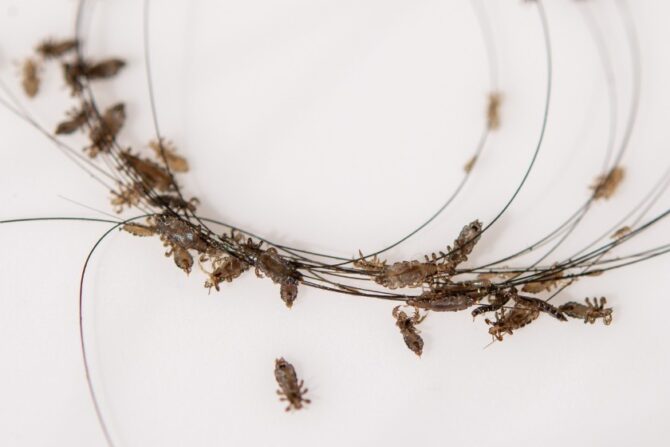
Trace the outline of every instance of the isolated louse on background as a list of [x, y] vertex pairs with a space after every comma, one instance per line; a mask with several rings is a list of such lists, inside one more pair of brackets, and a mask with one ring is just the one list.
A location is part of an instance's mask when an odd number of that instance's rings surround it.
[[496, 130], [500, 127], [501, 121], [500, 114], [500, 110], [503, 98], [501, 92], [493, 92], [488, 95], [487, 114], [486, 112], [487, 120], [487, 125], [489, 130]]
[[37, 94], [39, 90], [41, 81], [39, 75], [40, 67], [38, 62], [31, 58], [26, 58], [21, 67], [21, 85], [26, 95], [30, 98], [34, 98]]
[[612, 197], [620, 185], [623, 180], [625, 175], [625, 171], [623, 167], [618, 166], [611, 169], [607, 174], [598, 176], [591, 188], [594, 191], [593, 194], [594, 199], [608, 199]]
[[396, 320], [396, 325], [399, 329], [403, 337], [406, 346], [419, 357], [421, 356], [424, 344], [422, 337], [420, 335], [420, 331], [415, 327], [425, 319], [427, 315], [421, 316], [418, 309], [414, 307], [414, 314], [410, 317], [402, 310], [400, 305], [393, 308], [392, 315]]
[[34, 50], [45, 59], [58, 58], [76, 49], [78, 45], [78, 41], [74, 39], [57, 40], [50, 38], [43, 40]]
[[605, 297], [601, 297], [599, 301], [594, 297], [593, 304], [588, 297], [585, 299], [586, 305], [575, 302], [569, 302], [559, 306], [559, 310], [569, 317], [577, 319], [582, 319], [586, 323], [594, 324], [597, 319], [602, 319], [604, 324], [607, 325], [611, 324], [613, 316], [613, 308], [604, 308], [607, 301]]
[[282, 357], [276, 360], [274, 374], [279, 388], [276, 393], [280, 396], [280, 401], [288, 401], [288, 405], [284, 411], [299, 410], [303, 408], [305, 404], [310, 404], [311, 400], [303, 398], [308, 391], [307, 387], [303, 390], [304, 384], [303, 380], [298, 381], [297, 375], [294, 367]]
[[149, 147], [154, 151], [157, 158], [162, 161], [164, 157], [168, 167], [172, 172], [181, 173], [188, 172], [189, 168], [188, 161], [183, 157], [177, 154], [173, 143], [165, 140], [153, 140], [149, 142]]

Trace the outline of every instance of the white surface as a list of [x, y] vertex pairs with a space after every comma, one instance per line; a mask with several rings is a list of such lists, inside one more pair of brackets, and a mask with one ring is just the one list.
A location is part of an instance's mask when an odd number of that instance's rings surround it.
[[[615, 308], [614, 325], [560, 324], [546, 317], [484, 351], [490, 340], [483, 320], [473, 324], [468, 314], [431, 315], [421, 327], [427, 345], [421, 360], [406, 349], [390, 315], [392, 304], [302, 289], [293, 310], [286, 311], [273, 284], [249, 274], [209, 296], [197, 271], [187, 278], [164, 257], [160, 242], [114, 233], [96, 252], [85, 285], [85, 323], [95, 387], [117, 446], [499, 445], [592, 446], [665, 445], [670, 405], [665, 279], [670, 260], [663, 258], [574, 284], [560, 301], [605, 295]], [[161, 129], [191, 161], [193, 169], [181, 182], [202, 201], [201, 214], [228, 221], [286, 244], [350, 257], [360, 248], [372, 252], [408, 233], [438, 208], [457, 183], [480, 135], [490, 79], [479, 23], [469, 1], [248, 1], [153, 2], [151, 21], [153, 69]], [[104, 446], [86, 388], [79, 349], [76, 307], [80, 268], [91, 245], [107, 228], [105, 224], [64, 222], [2, 225], [0, 234], [0, 446]], [[555, 228], [583, 202], [606, 154], [610, 107], [602, 65], [580, 8], [589, 8], [602, 30], [615, 73], [617, 148], [631, 104], [631, 70], [622, 21], [614, 1], [573, 2], [545, 1], [554, 52], [554, 80], [549, 125], [537, 164], [516, 202], [480, 243], [471, 259], [479, 265], [521, 248]], [[390, 259], [415, 256], [444, 247], [470, 219], [491, 220], [518, 184], [539, 137], [546, 79], [545, 58], [536, 6], [518, 1], [487, 1], [498, 51], [499, 85], [505, 96], [502, 129], [491, 137], [465, 191], [435, 223], [388, 255]], [[661, 19], [670, 13], [667, 1], [636, 1], [630, 6], [642, 47], [642, 98], [638, 121], [624, 162], [630, 176], [612, 201], [597, 204], [577, 232], [549, 261], [568, 256], [625, 214], [668, 167], [669, 31]], [[0, 218], [97, 214], [63, 200], [59, 195], [109, 212], [108, 195], [33, 129], [0, 107]], [[117, 80], [97, 85], [99, 101], [126, 100], [130, 118], [121, 139], [139, 148], [153, 135], [143, 65], [140, 2], [106, 0], [93, 9], [86, 52], [126, 57], [130, 65]], [[41, 36], [70, 34], [75, 2], [4, 1], [0, 2], [0, 75], [37, 119], [50, 130], [61, 117], [67, 98], [56, 66], [48, 67], [43, 93], [33, 101], [22, 100], [11, 61], [20, 60]], [[309, 387], [312, 404], [306, 411], [287, 415], [274, 395], [273, 361], [281, 355], [293, 363]], [[666, 222], [619, 253], [668, 242]], [[667, 194], [652, 211], [657, 212], [670, 206]], [[518, 262], [528, 264], [541, 255], [535, 252]]]

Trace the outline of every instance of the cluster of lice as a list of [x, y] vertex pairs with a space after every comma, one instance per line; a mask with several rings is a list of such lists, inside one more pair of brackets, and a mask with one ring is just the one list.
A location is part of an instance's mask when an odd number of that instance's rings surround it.
[[40, 73], [43, 62], [53, 59], [61, 58], [76, 49], [78, 44], [76, 40], [69, 40], [55, 41], [48, 38], [36, 46], [35, 51], [36, 56], [32, 56], [25, 59], [21, 66], [21, 85], [26, 95], [30, 98], [35, 97], [39, 91], [41, 82], [40, 77]]
[[[469, 310], [473, 318], [487, 314], [488, 333], [497, 341], [534, 322], [543, 312], [562, 322], [571, 318], [593, 323], [600, 318], [607, 325], [612, 321], [612, 308], [605, 308], [605, 298], [584, 304], [571, 302], [555, 307], [543, 299], [520, 295], [517, 286], [525, 293], [539, 294], [557, 287], [564, 279], [567, 269], [559, 265], [538, 269], [533, 275], [523, 276], [527, 270], [504, 268], [474, 277], [461, 278], [476, 273], [463, 267], [482, 235], [482, 223], [476, 220], [463, 227], [458, 236], [445, 252], [425, 256], [423, 260], [401, 260], [391, 263], [377, 257], [361, 256], [346, 267], [280, 253], [275, 247], [263, 248], [263, 243], [236, 233], [217, 235], [203, 225], [195, 214], [198, 200], [184, 198], [173, 174], [187, 172], [190, 166], [169, 141], [159, 138], [149, 142], [152, 158], [119, 145], [117, 139], [126, 121], [126, 110], [122, 102], [99, 110], [87, 86], [90, 82], [114, 77], [126, 65], [121, 59], [84, 60], [78, 51], [78, 42], [74, 40], [46, 40], [36, 48], [37, 57], [29, 58], [23, 67], [22, 86], [30, 98], [39, 91], [39, 73], [42, 61], [56, 59], [61, 63], [65, 82], [79, 103], [56, 128], [56, 135], [68, 135], [82, 130], [88, 137], [89, 143], [84, 149], [94, 163], [102, 159], [107, 168], [116, 170], [112, 204], [117, 213], [129, 208], [148, 209], [153, 211], [145, 224], [127, 223], [121, 229], [138, 237], [159, 237], [178, 268], [189, 274], [197, 257], [201, 269], [206, 275], [205, 287], [219, 291], [222, 283], [229, 283], [253, 268], [257, 277], [269, 279], [279, 286], [280, 298], [289, 309], [298, 296], [298, 286], [315, 276], [334, 278], [321, 281], [319, 287], [357, 295], [388, 299], [405, 304], [394, 308], [392, 314], [408, 349], [419, 356], [423, 353], [424, 342], [417, 327], [430, 312], [459, 312]], [[281, 358], [276, 361], [275, 374], [282, 398], [290, 403], [287, 409], [299, 409], [309, 402], [291, 364]], [[613, 195], [624, 177], [624, 168], [616, 167], [598, 178], [592, 187], [594, 199], [608, 199]], [[490, 131], [500, 128], [501, 92], [491, 92], [488, 98], [485, 123]], [[383, 294], [338, 282], [338, 278], [349, 275], [388, 290]], [[478, 158], [473, 155], [464, 168], [467, 173], [471, 172]], [[404, 294], [394, 291], [420, 288], [420, 293]], [[620, 229], [614, 237], [623, 237], [630, 229]]]
[[413, 288], [425, 286], [429, 287], [433, 285], [437, 278], [447, 278], [455, 272], [457, 266], [466, 260], [480, 238], [481, 226], [480, 221], [474, 221], [464, 227], [454, 244], [453, 249], [447, 246], [447, 253], [440, 252], [439, 256], [433, 253], [431, 257], [426, 256], [424, 261], [413, 260], [409, 261], [402, 261], [389, 265], [385, 260], [381, 260], [375, 256], [372, 260], [368, 261], [362, 254], [360, 259], [355, 261], [354, 265], [368, 272], [376, 283], [391, 290], [408, 287]]

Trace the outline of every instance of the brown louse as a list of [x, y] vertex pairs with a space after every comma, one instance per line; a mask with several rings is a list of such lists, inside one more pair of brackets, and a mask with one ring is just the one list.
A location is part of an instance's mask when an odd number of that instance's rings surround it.
[[487, 127], [491, 130], [495, 130], [499, 128], [501, 123], [500, 110], [503, 98], [502, 94], [499, 92], [493, 92], [488, 95], [487, 112]]
[[423, 285], [436, 275], [444, 273], [449, 275], [453, 274], [457, 265], [467, 260], [467, 259], [480, 237], [481, 224], [477, 219], [463, 228], [454, 243], [454, 249], [448, 248], [448, 253], [440, 253], [440, 259], [434, 252], [431, 258], [425, 256], [425, 262], [414, 260], [397, 262], [389, 266], [386, 262], [379, 259], [375, 256], [371, 261], [366, 261], [361, 252], [361, 259], [354, 262], [355, 266], [375, 273], [374, 278], [375, 282], [389, 289], [394, 289], [408, 287], [419, 287]]
[[623, 180], [625, 175], [625, 171], [623, 167], [618, 166], [611, 169], [607, 174], [599, 176], [591, 187], [594, 199], [608, 199], [613, 196], [616, 191]]
[[58, 58], [76, 49], [78, 44], [77, 39], [69, 39], [57, 40], [49, 38], [42, 41], [34, 50], [45, 59]]
[[529, 308], [517, 305], [510, 310], [503, 308], [496, 312], [496, 321], [494, 322], [488, 319], [484, 320], [490, 326], [489, 333], [499, 341], [503, 341], [504, 334], [513, 335], [513, 331], [524, 327], [532, 322], [539, 317], [540, 311], [536, 308]]
[[144, 195], [142, 186], [138, 183], [135, 183], [131, 185], [121, 185], [118, 191], [112, 191], [111, 205], [113, 206], [116, 213], [121, 213], [125, 207], [131, 208], [138, 205]]
[[280, 401], [288, 401], [288, 405], [284, 411], [299, 410], [303, 408], [305, 404], [310, 404], [311, 400], [304, 398], [305, 394], [309, 391], [304, 386], [304, 380], [298, 381], [297, 375], [294, 367], [282, 357], [276, 360], [274, 374], [279, 388], [276, 393], [280, 396]]
[[38, 62], [31, 58], [27, 58], [23, 63], [21, 67], [21, 85], [26, 95], [30, 98], [34, 98], [37, 94], [39, 90], [41, 81], [39, 75], [40, 67]]
[[64, 80], [70, 88], [73, 95], [79, 94], [83, 90], [84, 80], [93, 80], [110, 78], [116, 75], [126, 64], [122, 59], [110, 58], [96, 63], [92, 63], [88, 61], [78, 60], [71, 62], [62, 63]]
[[281, 257], [275, 248], [271, 247], [266, 250], [253, 249], [256, 253], [255, 273], [259, 278], [268, 277], [275, 283], [280, 285], [280, 296], [288, 308], [291, 308], [298, 294], [298, 284], [302, 278], [301, 274], [287, 261]]
[[91, 144], [85, 149], [90, 157], [95, 158], [100, 152], [109, 152], [119, 132], [125, 123], [126, 118], [125, 107], [124, 103], [117, 103], [107, 108], [99, 118], [95, 120], [91, 126], [89, 133], [89, 139]]
[[585, 298], [586, 305], [576, 302], [569, 302], [564, 304], [559, 307], [559, 310], [572, 318], [584, 320], [584, 323], [594, 324], [597, 319], [602, 319], [604, 324], [607, 325], [611, 324], [612, 320], [613, 308], [604, 308], [607, 301], [605, 297], [601, 297], [599, 301], [594, 298], [592, 303], [589, 298]]
[[630, 226], [625, 226], [621, 228], [619, 228], [613, 235], [612, 233], [611, 239], [620, 239], [629, 234], [632, 230]]
[[164, 192], [174, 188], [172, 178], [168, 172], [161, 166], [150, 160], [141, 158], [131, 153], [129, 149], [120, 153], [120, 158], [127, 167], [133, 171], [140, 177], [146, 188], [151, 189], [156, 189]]
[[431, 288], [418, 297], [407, 300], [407, 304], [418, 308], [440, 312], [455, 312], [464, 310], [478, 303], [482, 298], [490, 293], [489, 289], [490, 285], [489, 281], [466, 281], [458, 283], [454, 283], [440, 284]]
[[429, 278], [441, 271], [441, 266], [435, 263], [429, 262], [422, 262], [415, 260], [398, 262], [384, 268], [383, 271], [374, 277], [375, 282], [389, 289], [394, 289], [408, 287], [412, 288], [421, 286]]
[[221, 291], [219, 285], [223, 282], [231, 282], [240, 276], [251, 267], [250, 265], [242, 260], [232, 256], [228, 256], [216, 259], [212, 263], [214, 270], [209, 272], [203, 268], [203, 269], [209, 278], [204, 284], [206, 288], [211, 289], [213, 286], [217, 291]]
[[80, 129], [88, 122], [91, 117], [92, 109], [88, 103], [84, 103], [81, 108], [76, 108], [67, 113], [68, 119], [59, 123], [55, 130], [55, 135], [71, 134]]
[[165, 140], [153, 140], [149, 142], [149, 146], [155, 153], [155, 155], [161, 162], [165, 161], [168, 167], [172, 172], [181, 173], [188, 172], [189, 168], [188, 161], [183, 157], [177, 154], [173, 143]]
[[394, 308], [392, 312], [393, 317], [396, 319], [396, 325], [400, 330], [406, 345], [410, 350], [420, 357], [422, 353], [424, 342], [416, 325], [420, 324], [426, 317], [428, 315], [421, 316], [418, 309], [414, 307], [414, 314], [410, 317], [402, 310], [400, 305]]
[[558, 271], [538, 281], [535, 281], [524, 284], [521, 290], [524, 292], [536, 294], [545, 291], [549, 291], [554, 288], [558, 286], [563, 277], [564, 273], [562, 271]]

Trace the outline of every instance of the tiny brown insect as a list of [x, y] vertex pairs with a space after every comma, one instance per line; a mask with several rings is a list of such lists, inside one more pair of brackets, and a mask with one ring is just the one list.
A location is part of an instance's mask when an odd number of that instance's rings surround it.
[[508, 311], [507, 309], [503, 308], [496, 312], [496, 321], [494, 322], [486, 318], [485, 322], [490, 325], [489, 332], [493, 337], [499, 341], [503, 341], [504, 334], [513, 335], [513, 331], [517, 330], [531, 323], [539, 317], [540, 312], [538, 309], [519, 306], [518, 303], [515, 307]]
[[522, 290], [524, 292], [536, 294], [544, 291], [548, 291], [558, 286], [562, 278], [564, 273], [562, 271], [558, 271], [550, 275], [543, 277], [543, 279], [539, 281], [530, 282], [523, 285]]
[[256, 265], [255, 272], [257, 276], [261, 278], [265, 276], [269, 278], [275, 283], [280, 285], [280, 296], [288, 308], [292, 307], [293, 303], [297, 297], [298, 289], [298, 284], [302, 277], [300, 273], [288, 262], [281, 257], [275, 248], [272, 247], [266, 250], [262, 250], [255, 248], [251, 249], [256, 252]]
[[440, 271], [440, 267], [437, 263], [414, 261], [407, 261], [397, 262], [385, 268], [382, 273], [378, 274], [375, 278], [375, 282], [387, 288], [392, 289], [408, 287], [412, 288], [421, 286], [428, 278], [436, 274]]
[[123, 126], [126, 120], [125, 107], [124, 103], [119, 103], [107, 108], [103, 114], [92, 124], [89, 134], [90, 145], [85, 148], [91, 158], [95, 158], [100, 152], [108, 152], [112, 146], [119, 132]]
[[45, 59], [57, 58], [62, 56], [69, 52], [73, 51], [77, 48], [78, 42], [76, 39], [55, 40], [50, 38], [41, 42], [34, 50]]
[[180, 246], [175, 244], [164, 254], [167, 256], [173, 256], [173, 259], [176, 265], [188, 275], [191, 272], [194, 261], [192, 256], [186, 248]]
[[143, 193], [142, 185], [138, 183], [135, 183], [131, 185], [121, 185], [118, 191], [111, 191], [112, 193], [111, 205], [113, 206], [116, 213], [121, 213], [125, 207], [131, 208], [139, 204], [144, 194]]
[[120, 157], [127, 167], [133, 171], [139, 176], [146, 187], [152, 189], [154, 188], [160, 191], [167, 191], [173, 188], [172, 176], [162, 167], [150, 160], [141, 158], [131, 153], [129, 149], [120, 153]]
[[113, 77], [126, 65], [125, 61], [115, 58], [110, 58], [93, 64], [87, 63], [84, 66], [84, 76], [89, 79], [101, 79]]
[[629, 226], [624, 226], [616, 231], [611, 237], [611, 239], [620, 239], [629, 234], [632, 230]]
[[303, 380], [298, 381], [294, 367], [283, 358], [276, 359], [274, 372], [275, 378], [279, 386], [277, 393], [280, 397], [280, 401], [287, 401], [288, 405], [285, 410], [286, 411], [302, 409], [305, 404], [310, 404], [311, 400], [303, 398], [308, 391], [308, 388], [303, 389], [304, 384]]
[[84, 103], [82, 107], [77, 109], [74, 109], [67, 113], [68, 119], [59, 123], [54, 133], [58, 135], [67, 134], [71, 134], [77, 130], [82, 128], [88, 121], [91, 116], [91, 107], [88, 103]]
[[495, 130], [499, 128], [501, 120], [500, 117], [500, 110], [503, 97], [500, 92], [493, 92], [489, 94], [487, 108], [487, 125], [490, 130]]
[[478, 219], [463, 227], [457, 239], [455, 240], [453, 249], [448, 246], [448, 253], [445, 258], [445, 263], [449, 265], [453, 271], [459, 264], [460, 264], [466, 261], [481, 237], [482, 225]]
[[189, 171], [189, 165], [187, 160], [183, 157], [177, 154], [174, 146], [171, 142], [163, 140], [160, 141], [156, 140], [149, 141], [149, 146], [155, 153], [157, 159], [163, 162], [165, 157], [166, 164], [172, 172], [183, 173]]
[[623, 180], [625, 175], [625, 171], [623, 167], [618, 166], [613, 168], [605, 175], [599, 176], [591, 187], [594, 199], [610, 199], [616, 191]]
[[133, 223], [127, 223], [122, 226], [121, 229], [132, 234], [136, 236], [142, 237], [146, 237], [155, 235], [156, 233], [155, 229], [151, 227], [145, 225]]
[[209, 289], [213, 287], [218, 291], [220, 291], [219, 284], [223, 282], [231, 282], [250, 268], [249, 264], [233, 256], [227, 256], [222, 258], [218, 258], [212, 261], [213, 271], [209, 272], [203, 268], [203, 271], [210, 277], [205, 283], [205, 287]]
[[38, 62], [28, 57], [22, 64], [21, 71], [22, 80], [21, 81], [24, 92], [30, 98], [35, 97], [39, 91], [40, 83], [39, 73], [40, 69]]
[[563, 313], [559, 309], [547, 302], [543, 300], [536, 298], [518, 295], [515, 295], [514, 298], [517, 304], [532, 309], [536, 309], [540, 311], [548, 314], [560, 321], [567, 321], [567, 319]]
[[109, 78], [115, 76], [125, 65], [125, 61], [118, 59], [112, 58], [95, 63], [91, 63], [87, 61], [79, 60], [72, 62], [67, 62], [62, 64], [63, 70], [63, 74], [66, 84], [70, 87], [72, 95], [77, 95], [82, 91], [85, 80], [93, 80]]
[[414, 313], [410, 318], [405, 312], [401, 310], [401, 306], [396, 306], [391, 313], [396, 320], [396, 324], [400, 331], [407, 347], [418, 356], [420, 357], [422, 353], [424, 342], [416, 325], [420, 324], [426, 317], [428, 315], [421, 316], [418, 309], [414, 307]]
[[585, 298], [586, 305], [575, 302], [570, 302], [563, 304], [558, 309], [573, 319], [583, 319], [585, 324], [586, 323], [594, 324], [597, 319], [602, 319], [604, 324], [607, 325], [611, 324], [612, 320], [613, 308], [604, 308], [607, 301], [605, 297], [601, 297], [599, 301], [594, 298], [592, 303], [589, 298]]

